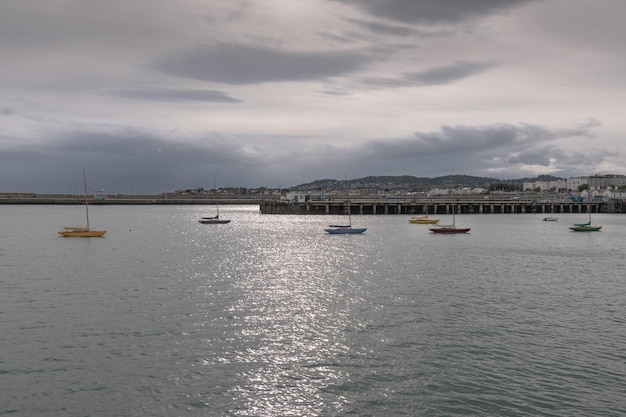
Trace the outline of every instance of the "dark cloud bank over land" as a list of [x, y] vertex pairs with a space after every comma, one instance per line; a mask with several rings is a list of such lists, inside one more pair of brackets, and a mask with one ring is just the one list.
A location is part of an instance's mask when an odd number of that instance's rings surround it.
[[588, 129], [580, 128], [569, 131], [552, 131], [538, 126], [498, 124], [490, 126], [446, 126], [435, 132], [417, 132], [408, 137], [379, 139], [349, 146], [320, 145], [290, 146], [263, 144], [251, 148], [249, 142], [226, 140], [219, 135], [209, 134], [196, 142], [185, 142], [133, 132], [99, 133], [82, 132], [38, 147], [38, 152], [18, 145], [3, 153], [0, 171], [0, 187], [3, 191], [68, 193], [80, 191], [80, 169], [87, 168], [90, 185], [95, 188], [104, 188], [112, 193], [152, 194], [184, 188], [210, 187], [214, 178], [224, 187], [289, 187], [323, 178], [363, 177], [373, 175], [410, 175], [426, 177], [460, 174], [507, 179], [525, 177], [529, 174], [519, 168], [523, 165], [557, 166], [565, 176], [579, 170], [581, 163], [593, 164], [604, 157], [601, 152], [582, 155], [575, 152], [567, 153], [552, 145], [551, 141], [568, 137], [589, 135]]

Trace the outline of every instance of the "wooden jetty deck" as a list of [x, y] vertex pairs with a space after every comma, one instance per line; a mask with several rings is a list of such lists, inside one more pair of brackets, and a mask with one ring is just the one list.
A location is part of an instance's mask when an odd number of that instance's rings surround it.
[[324, 201], [312, 200], [304, 202], [265, 201], [261, 203], [261, 213], [268, 214], [308, 214], [335, 215], [346, 214], [349, 205], [351, 214], [372, 215], [425, 215], [452, 214], [452, 209], [457, 214], [513, 214], [534, 213], [549, 214], [572, 213], [587, 213], [589, 209], [594, 213], [621, 213], [623, 209], [621, 202], [610, 203], [604, 202], [594, 202], [590, 204], [570, 201], [549, 202], [473, 199], [384, 200], [378, 199], [353, 199], [349, 200], [328, 200]]

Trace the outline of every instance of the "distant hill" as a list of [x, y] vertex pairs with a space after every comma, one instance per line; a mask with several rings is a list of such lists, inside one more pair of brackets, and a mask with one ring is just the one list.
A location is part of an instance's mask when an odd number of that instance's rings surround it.
[[549, 176], [543, 176], [535, 178], [509, 179], [505, 180], [494, 178], [463, 175], [450, 175], [432, 178], [404, 175], [400, 176], [372, 176], [356, 179], [350, 179], [346, 181], [334, 179], [322, 179], [289, 188], [295, 190], [306, 190], [317, 191], [340, 190], [347, 187], [351, 189], [365, 189], [370, 188], [381, 189], [406, 189], [416, 191], [427, 191], [433, 188], [456, 188], [460, 187], [481, 188], [488, 188], [493, 184], [521, 184], [525, 182], [556, 180], [561, 178]]

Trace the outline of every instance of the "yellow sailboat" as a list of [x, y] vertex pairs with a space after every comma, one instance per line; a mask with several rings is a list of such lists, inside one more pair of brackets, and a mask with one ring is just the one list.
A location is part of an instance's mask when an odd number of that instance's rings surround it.
[[83, 168], [84, 190], [84, 200], [86, 215], [86, 227], [78, 226], [64, 226], [62, 231], [57, 232], [61, 235], [65, 237], [100, 237], [105, 236], [106, 230], [92, 230], [90, 229], [87, 191], [86, 180], [86, 174]]

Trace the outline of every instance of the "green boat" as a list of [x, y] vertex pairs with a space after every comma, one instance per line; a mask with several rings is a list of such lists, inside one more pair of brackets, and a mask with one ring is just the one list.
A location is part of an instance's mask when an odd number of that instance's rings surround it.
[[602, 226], [593, 226], [591, 222], [591, 208], [589, 204], [588, 208], [588, 212], [589, 218], [588, 222], [575, 224], [571, 227], [570, 226], [570, 230], [578, 232], [589, 232], [600, 231], [602, 228]]

